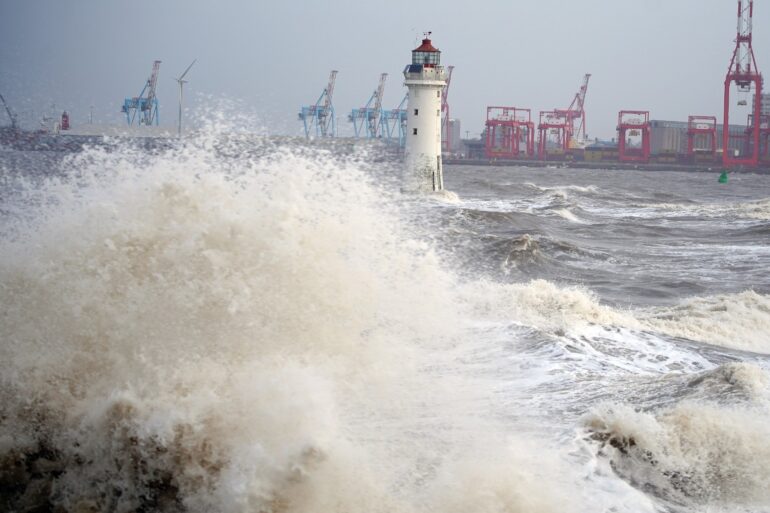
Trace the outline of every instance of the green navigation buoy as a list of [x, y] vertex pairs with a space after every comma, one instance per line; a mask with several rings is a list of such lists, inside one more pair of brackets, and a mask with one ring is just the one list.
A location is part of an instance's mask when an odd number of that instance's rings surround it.
[[728, 175], [727, 171], [723, 171], [720, 176], [718, 180], [718, 181], [720, 184], [724, 184], [728, 183]]

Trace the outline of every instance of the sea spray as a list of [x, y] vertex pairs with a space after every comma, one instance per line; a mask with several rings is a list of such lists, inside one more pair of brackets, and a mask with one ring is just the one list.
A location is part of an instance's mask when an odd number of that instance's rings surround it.
[[[505, 446], [506, 437], [488, 420], [467, 416], [484, 388], [453, 368], [454, 348], [463, 338], [464, 305], [454, 300], [456, 279], [444, 269], [429, 244], [413, 238], [387, 201], [389, 193], [375, 186], [363, 170], [319, 153], [310, 155], [283, 149], [239, 153], [232, 139], [224, 145], [207, 142], [149, 156], [131, 152], [90, 150], [68, 164], [75, 168], [36, 187], [28, 211], [3, 219], [14, 227], [0, 249], [0, 394], [0, 500], [7, 509], [60, 507], [69, 512], [110, 510], [318, 512], [451, 510], [467, 502], [467, 497], [428, 491], [434, 479], [458, 487], [489, 474], [483, 455]], [[527, 511], [528, 504], [555, 505], [546, 488], [512, 479], [496, 485], [508, 511]], [[512, 451], [498, 464], [515, 468], [521, 451]], [[480, 502], [477, 511], [498, 511], [497, 502]], [[553, 472], [569, 482], [569, 474], [555, 462]]]
[[761, 508], [770, 504], [770, 473], [767, 466], [770, 456], [766, 442], [770, 434], [770, 413], [765, 406], [731, 406], [685, 401], [674, 406], [653, 412], [640, 411], [626, 405], [601, 405], [585, 418], [585, 424], [593, 439], [602, 443], [602, 454], [610, 460], [616, 472], [636, 486], [674, 503], [687, 503], [694, 500], [697, 504], [721, 505], [740, 504], [748, 507]]
[[770, 354], [770, 297], [753, 291], [746, 291], [735, 294], [727, 294], [702, 298], [690, 298], [673, 307], [650, 310], [640, 314], [643, 322], [652, 328], [672, 336], [681, 337], [746, 351]]

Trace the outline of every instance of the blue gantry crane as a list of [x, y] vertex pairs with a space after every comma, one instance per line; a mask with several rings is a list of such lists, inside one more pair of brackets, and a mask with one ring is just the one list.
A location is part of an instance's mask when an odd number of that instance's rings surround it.
[[399, 146], [403, 148], [405, 146], [406, 138], [407, 112], [406, 107], [408, 100], [408, 92], [399, 104], [395, 109], [383, 111], [381, 121], [383, 131], [387, 137], [388, 142], [397, 141]]
[[150, 77], [147, 81], [139, 96], [125, 99], [121, 110], [126, 116], [127, 124], [132, 126], [136, 120], [138, 125], [159, 125], [159, 103], [156, 94], [156, 86], [161, 60], [155, 60], [153, 66], [152, 73]]
[[337, 131], [335, 113], [332, 101], [337, 72], [336, 70], [332, 70], [330, 74], [328, 84], [314, 105], [306, 106], [302, 107], [299, 116], [299, 120], [303, 121], [305, 134], [308, 140], [313, 133], [317, 137], [336, 137]]
[[380, 78], [379, 85], [363, 108], [355, 109], [350, 114], [349, 119], [353, 124], [356, 137], [375, 138], [382, 136], [382, 101], [384, 92], [385, 82], [387, 78], [387, 73], [381, 73]]

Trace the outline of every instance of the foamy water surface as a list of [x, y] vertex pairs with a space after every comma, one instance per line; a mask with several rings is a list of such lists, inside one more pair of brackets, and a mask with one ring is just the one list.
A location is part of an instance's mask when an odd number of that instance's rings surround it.
[[0, 509], [11, 511], [131, 511], [495, 513], [554, 512], [770, 512], [770, 277], [769, 176], [739, 175], [724, 187], [706, 174], [447, 167], [445, 184], [454, 193], [434, 198], [402, 195], [396, 164], [258, 139], [213, 135], [149, 155], [123, 147], [92, 149], [66, 157], [0, 152], [0, 398]]

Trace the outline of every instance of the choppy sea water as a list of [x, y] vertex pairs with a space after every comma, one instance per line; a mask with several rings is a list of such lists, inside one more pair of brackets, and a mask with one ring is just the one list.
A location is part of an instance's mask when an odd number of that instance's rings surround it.
[[121, 146], [66, 155], [0, 150], [0, 507], [9, 511], [407, 512], [770, 512], [770, 177], [734, 174], [724, 186], [711, 174], [547, 169], [446, 167], [445, 183], [451, 193], [425, 198], [400, 193], [398, 165], [262, 140], [241, 140], [214, 135], [150, 154]]

